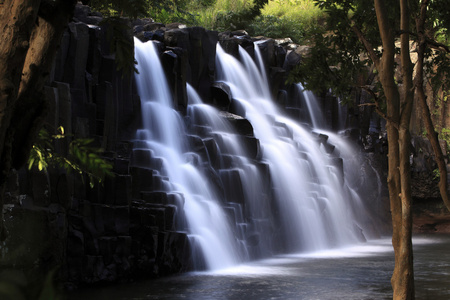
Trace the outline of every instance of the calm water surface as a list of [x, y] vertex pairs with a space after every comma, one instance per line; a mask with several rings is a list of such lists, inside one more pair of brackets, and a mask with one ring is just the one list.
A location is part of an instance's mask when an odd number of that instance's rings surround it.
[[[69, 300], [84, 299], [109, 300], [124, 299], [265, 299], [392, 299], [390, 279], [394, 264], [393, 252], [390, 239], [383, 239], [347, 248], [308, 254], [285, 255], [232, 268], [211, 273], [202, 272], [192, 273], [177, 276], [110, 287], [82, 290], [67, 296]], [[450, 298], [450, 235], [434, 235], [432, 236], [416, 236], [414, 240], [416, 299], [444, 300]]]

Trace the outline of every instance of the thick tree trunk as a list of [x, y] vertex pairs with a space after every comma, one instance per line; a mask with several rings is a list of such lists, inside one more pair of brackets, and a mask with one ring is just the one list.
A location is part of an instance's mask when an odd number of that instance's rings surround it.
[[12, 167], [19, 168], [26, 160], [35, 137], [41, 126], [46, 109], [43, 93], [44, 85], [51, 68], [53, 59], [58, 47], [65, 28], [69, 21], [77, 1], [71, 0], [59, 0], [55, 1], [47, 0], [5, 0], [0, 5], [0, 40], [0, 64], [2, 68], [0, 75], [0, 227], [0, 240], [4, 239], [3, 220], [2, 212], [5, 184]]
[[12, 136], [9, 127], [17, 97], [21, 78], [22, 71], [29, 46], [29, 40], [38, 12], [40, 1], [28, 0], [21, 1], [7, 0], [0, 4], [0, 45], [0, 65], [3, 69], [0, 73], [0, 240], [5, 239], [5, 234], [3, 230], [3, 198], [5, 185], [11, 166], [11, 162]]

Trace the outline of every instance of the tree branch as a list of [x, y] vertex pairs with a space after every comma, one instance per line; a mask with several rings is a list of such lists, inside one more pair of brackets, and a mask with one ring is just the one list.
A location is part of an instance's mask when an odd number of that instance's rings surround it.
[[393, 126], [397, 129], [399, 128], [399, 124], [390, 118], [381, 110], [380, 106], [380, 102], [378, 97], [374, 91], [368, 87], [366, 86], [357, 86], [371, 95], [374, 101], [373, 103], [367, 103], [357, 105], [359, 106], [373, 106], [375, 107], [375, 111], [384, 119], [391, 122]]
[[450, 48], [446, 45], [438, 42], [427, 37], [425, 39], [426, 43], [433, 47], [434, 48], [441, 50], [443, 50], [448, 53], [450, 53]]
[[366, 39], [364, 35], [358, 27], [354, 25], [351, 26], [351, 27], [355, 34], [356, 34], [358, 38], [363, 44], [370, 57], [374, 63], [377, 69], [379, 68], [380, 59], [379, 58], [376, 54], [374, 50], [374, 48], [370, 42]]

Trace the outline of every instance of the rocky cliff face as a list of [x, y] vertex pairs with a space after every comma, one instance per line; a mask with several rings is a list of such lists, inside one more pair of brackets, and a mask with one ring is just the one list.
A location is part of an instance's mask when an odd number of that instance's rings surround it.
[[[87, 7], [78, 5], [75, 18], [66, 31], [46, 91], [51, 109], [47, 121], [48, 128], [64, 127], [67, 134], [77, 137], [91, 137], [97, 146], [105, 150], [104, 156], [113, 164], [115, 176], [91, 189], [81, 178], [59, 169], [53, 169], [46, 173], [35, 171], [18, 170], [10, 181], [9, 200], [5, 207], [5, 225], [9, 234], [1, 249], [0, 266], [21, 269], [29, 275], [46, 273], [59, 265], [61, 279], [70, 284], [110, 282], [141, 276], [151, 277], [187, 271], [193, 268], [189, 241], [185, 232], [176, 231], [176, 222], [183, 213], [183, 195], [160, 192], [161, 179], [152, 169], [140, 167], [139, 160], [145, 160], [145, 153], [132, 152], [132, 141], [141, 125], [140, 101], [136, 91], [134, 78], [125, 76], [116, 70], [115, 57], [109, 50], [105, 29], [99, 26], [100, 16], [90, 13]], [[251, 125], [244, 119], [238, 118], [239, 108], [233, 106], [227, 86], [215, 82], [215, 49], [218, 41], [228, 53], [236, 55], [239, 45], [253, 55], [253, 43], [257, 40], [268, 67], [272, 94], [288, 113], [298, 118], [305, 115], [301, 108], [293, 106], [286, 96], [293, 87], [285, 85], [286, 73], [301, 60], [301, 49], [289, 50], [272, 39], [254, 39], [241, 32], [218, 33], [197, 27], [185, 28], [176, 24], [169, 26], [140, 20], [134, 27], [134, 34], [142, 40], [157, 40], [162, 54], [161, 58], [177, 108], [183, 115], [187, 107], [186, 82], [190, 83], [205, 101], [221, 109], [244, 137], [257, 159], [258, 144], [252, 133]], [[371, 156], [384, 157], [384, 145], [379, 133], [382, 129], [368, 117], [361, 122], [364, 111], [353, 111], [346, 120], [354, 125], [363, 124], [367, 130], [364, 140], [365, 149]], [[326, 113], [330, 129], [336, 127], [339, 121], [336, 104], [323, 97], [318, 100]], [[213, 156], [213, 149], [204, 140], [193, 140], [198, 152]], [[349, 138], [359, 139], [359, 130], [348, 131]], [[61, 143], [54, 146], [61, 151], [67, 151], [67, 144]], [[382, 164], [366, 171], [369, 178], [374, 169], [384, 169]], [[385, 206], [372, 208], [386, 210]]]

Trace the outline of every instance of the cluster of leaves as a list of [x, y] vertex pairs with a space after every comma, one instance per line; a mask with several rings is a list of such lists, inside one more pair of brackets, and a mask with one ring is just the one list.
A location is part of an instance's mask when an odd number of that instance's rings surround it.
[[110, 29], [107, 32], [107, 38], [110, 44], [110, 49], [112, 53], [115, 53], [116, 69], [122, 72], [122, 74], [129, 76], [134, 72], [138, 73], [136, 66], [137, 62], [134, 57], [134, 44], [130, 34], [130, 27], [128, 23], [124, 19], [115, 16], [104, 19], [101, 24], [106, 26]]
[[[316, 5], [325, 12], [327, 16], [325, 24], [324, 32], [319, 32], [312, 38], [314, 46], [308, 56], [303, 58], [302, 65], [298, 67], [291, 76], [290, 81], [301, 81], [306, 88], [318, 92], [331, 90], [335, 95], [345, 99], [351, 94], [357, 82], [361, 88], [370, 82], [361, 82], [362, 78], [373, 78], [368, 71], [371, 66], [372, 62], [368, 57], [364, 46], [360, 41], [356, 33], [359, 32], [373, 48], [376, 55], [381, 56], [381, 42], [372, 0], [315, 0]], [[442, 88], [443, 84], [450, 76], [450, 69], [448, 52], [428, 48], [425, 56], [427, 77], [431, 78], [431, 82], [436, 89]], [[429, 20], [434, 21], [428, 33], [430, 41], [436, 41], [436, 38], [444, 33], [448, 35], [448, 27], [450, 23], [450, 14], [447, 9], [443, 10], [444, 2], [450, 5], [450, 0], [432, 1], [429, 10]], [[389, 4], [389, 27], [398, 28], [399, 3], [396, 1]], [[409, 1], [413, 19], [417, 15], [419, 8], [419, 1]], [[378, 101], [383, 107], [383, 95], [381, 89], [372, 89], [377, 84], [371, 86], [371, 93], [377, 93]], [[417, 37], [415, 22], [411, 22], [410, 35], [413, 43]], [[396, 31], [397, 38], [401, 33]], [[442, 45], [441, 50], [447, 46]]]
[[60, 126], [56, 135], [50, 135], [47, 130], [41, 129], [37, 140], [31, 150], [28, 162], [28, 168], [31, 169], [34, 167], [41, 171], [46, 172], [49, 167], [59, 167], [65, 169], [67, 173], [73, 172], [82, 176], [85, 175], [89, 178], [89, 183], [91, 187], [97, 182], [102, 183], [106, 176], [113, 176], [112, 168], [112, 164], [100, 156], [103, 150], [92, 146], [93, 139], [81, 139], [83, 138], [74, 139], [69, 143], [68, 150], [68, 155], [63, 155], [55, 152], [53, 145], [56, 140], [61, 140], [69, 138], [64, 133], [64, 129]]
[[301, 82], [305, 88], [320, 94], [326, 91], [330, 91], [346, 103], [350, 98], [354, 86], [369, 74], [371, 61], [366, 57], [361, 55], [364, 51], [364, 47], [359, 41], [352, 28], [356, 27], [363, 31], [374, 45], [380, 45], [379, 34], [372, 28], [376, 28], [376, 18], [370, 4], [357, 5], [369, 0], [349, 1], [323, 1], [319, 0], [315, 3], [320, 9], [326, 12], [327, 16], [324, 27], [314, 31], [310, 38], [312, 45], [308, 54], [302, 58], [302, 63], [295, 68], [288, 78], [289, 82]]
[[123, 75], [129, 76], [138, 71], [135, 66], [137, 62], [134, 58], [134, 47], [133, 40], [130, 38], [131, 26], [129, 19], [134, 19], [152, 16], [156, 21], [164, 23], [181, 22], [189, 24], [194, 24], [194, 16], [186, 11], [185, 8], [188, 1], [184, 0], [159, 0], [155, 1], [141, 0], [115, 0], [111, 1], [97, 0], [91, 0], [90, 5], [92, 10], [102, 13], [104, 18], [100, 25], [107, 27], [108, 39], [110, 43], [110, 49], [115, 55], [117, 70], [122, 72]]
[[[449, 147], [450, 143], [450, 128], [445, 128], [445, 127], [441, 129], [439, 136], [440, 139], [446, 142], [447, 148]], [[449, 150], [448, 148], [447, 150]]]
[[305, 30], [305, 26], [301, 24], [298, 24], [297, 20], [282, 17], [282, 18], [277, 17], [272, 15], [261, 15], [256, 17], [254, 21], [249, 24], [247, 30], [250, 35], [257, 36], [264, 36], [274, 38], [283, 38], [288, 37], [292, 39], [294, 43], [299, 43], [305, 40], [306, 33]]
[[[288, 82], [301, 82], [305, 88], [320, 94], [331, 90], [333, 94], [339, 97], [345, 102], [350, 98], [353, 88], [360, 78], [367, 77], [368, 70], [366, 66], [366, 61], [360, 59], [360, 55], [357, 51], [353, 52], [340, 48], [338, 44], [350, 42], [342, 39], [338, 36], [333, 35], [327, 36], [319, 32], [312, 37], [316, 46], [310, 48], [308, 53], [302, 58], [302, 62], [293, 69], [288, 78]], [[354, 47], [357, 48], [357, 43]]]
[[222, 31], [241, 29], [252, 30], [251, 26], [255, 23], [255, 18], [261, 15], [261, 10], [268, 1], [269, 0], [255, 0], [252, 5], [242, 7], [238, 10], [228, 9], [220, 10], [216, 13], [214, 23], [211, 29]]
[[205, 0], [195, 0], [188, 3], [190, 4], [186, 6], [186, 10], [191, 12], [195, 19], [194, 22], [198, 25], [213, 30], [224, 31], [240, 29], [244, 29], [248, 30], [255, 18], [261, 14], [263, 7], [267, 4], [268, 0]]
[[442, 43], [449, 44], [450, 32], [450, 10], [448, 9], [450, 6], [450, 0], [431, 0], [429, 7], [429, 13], [434, 23], [433, 27], [437, 29], [435, 32], [436, 36], [436, 40]]
[[148, 10], [149, 4], [149, 0], [114, 0], [110, 1], [98, 0], [91, 0], [90, 5], [93, 10], [100, 12], [106, 17], [126, 17], [130, 18], [135, 19], [146, 16]]
[[222, 11], [217, 13], [215, 20], [214, 29], [220, 31], [224, 31], [240, 29], [246, 28], [250, 26], [250, 21], [247, 17], [245, 12]]
[[[360, 55], [365, 50], [352, 30], [352, 26], [358, 26], [376, 40], [377, 35], [369, 32], [376, 22], [374, 18], [374, 12], [368, 9], [371, 5], [363, 6], [359, 5], [355, 2], [363, 2], [368, 0], [350, 1], [325, 1], [319, 0], [315, 3], [319, 8], [326, 12], [328, 17], [323, 30], [316, 31], [311, 37], [313, 46], [305, 57], [302, 58], [302, 62], [291, 74], [288, 80], [292, 82], [301, 82], [306, 89], [320, 93], [330, 90], [337, 96], [344, 100], [348, 98], [352, 92], [352, 88], [364, 71], [364, 67], [371, 62]], [[377, 44], [378, 40], [373, 42]]]
[[164, 1], [158, 0], [160, 1], [153, 1], [149, 8], [148, 13], [155, 21], [160, 22], [166, 24], [177, 22], [184, 23], [188, 25], [194, 25], [196, 22], [195, 15], [189, 12], [187, 8], [189, 1], [185, 0], [172, 0]]
[[110, 43], [110, 49], [115, 55], [117, 70], [122, 72], [122, 74], [129, 76], [134, 72], [138, 72], [135, 66], [136, 62], [134, 58], [134, 46], [133, 41], [130, 37], [131, 26], [126, 18], [136, 19], [147, 16], [150, 1], [146, 0], [115, 0], [111, 1], [97, 0], [91, 0], [90, 5], [92, 10], [103, 13], [104, 18], [100, 25], [107, 27], [108, 39]]

